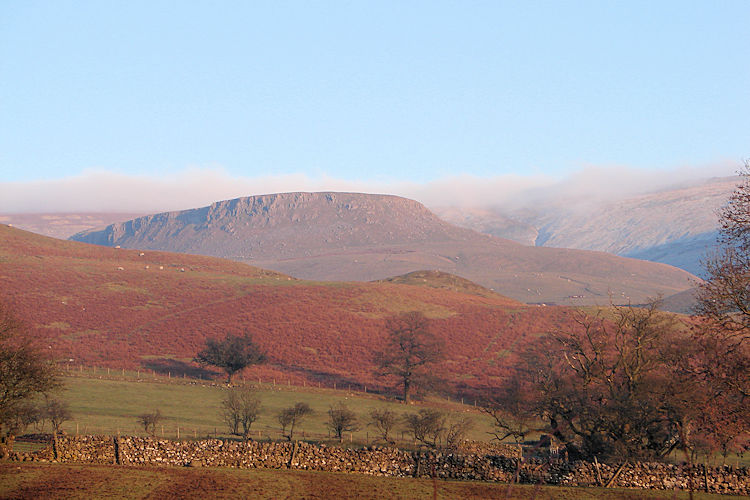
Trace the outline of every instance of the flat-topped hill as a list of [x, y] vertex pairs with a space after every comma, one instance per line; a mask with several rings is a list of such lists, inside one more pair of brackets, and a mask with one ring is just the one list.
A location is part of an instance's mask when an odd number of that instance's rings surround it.
[[207, 207], [147, 216], [78, 234], [73, 239], [95, 244], [147, 250], [159, 250], [216, 256], [246, 262], [304, 279], [342, 281], [373, 281], [425, 269], [432, 269], [457, 275], [520, 301], [530, 303], [575, 304], [607, 304], [610, 294], [619, 303], [640, 303], [657, 294], [668, 296], [690, 288], [693, 275], [667, 265], [619, 257], [601, 252], [525, 246], [517, 243], [455, 226], [440, 219], [418, 202], [394, 196], [353, 193], [285, 193], [234, 199], [215, 203]]

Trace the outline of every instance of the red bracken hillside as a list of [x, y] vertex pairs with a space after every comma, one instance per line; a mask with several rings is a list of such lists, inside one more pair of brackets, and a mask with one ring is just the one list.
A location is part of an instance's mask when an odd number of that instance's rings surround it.
[[[447, 342], [447, 359], [434, 371], [458, 390], [477, 389], [497, 381], [512, 360], [510, 348], [570, 323], [573, 311], [560, 307], [529, 306], [474, 286], [448, 278], [443, 274], [425, 273], [392, 282], [369, 283], [309, 282], [231, 261], [216, 258], [160, 252], [117, 249], [54, 239], [0, 225], [0, 296], [32, 327], [32, 331], [58, 359], [77, 364], [130, 368], [155, 368], [176, 372], [196, 370], [190, 361], [208, 337], [221, 337], [229, 333], [249, 332], [268, 354], [269, 364], [249, 369], [248, 376], [277, 377], [284, 380], [378, 386], [383, 383], [374, 375], [373, 354], [385, 342], [384, 318], [397, 313], [419, 309], [433, 320], [433, 331]], [[421, 286], [429, 279], [438, 280], [435, 286]]]

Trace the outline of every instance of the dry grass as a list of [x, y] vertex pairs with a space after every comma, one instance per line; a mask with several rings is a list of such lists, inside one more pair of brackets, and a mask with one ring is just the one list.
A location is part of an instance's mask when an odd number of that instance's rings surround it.
[[[196, 469], [188, 468], [19, 463], [0, 464], [0, 498], [30, 499], [43, 498], [53, 499], [142, 498], [167, 499], [177, 498], [332, 499], [356, 498], [363, 499], [415, 499], [419, 498], [466, 499], [564, 500], [617, 499], [688, 499], [688, 492], [641, 491], [633, 490], [497, 484], [476, 482], [437, 481], [426, 479], [373, 477], [359, 474], [350, 474], [281, 470]], [[726, 496], [697, 493], [693, 497], [700, 500], [733, 498]]]

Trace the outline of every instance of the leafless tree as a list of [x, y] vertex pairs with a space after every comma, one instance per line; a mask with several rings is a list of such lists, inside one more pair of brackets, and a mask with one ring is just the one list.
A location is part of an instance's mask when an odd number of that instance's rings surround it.
[[370, 421], [369, 425], [373, 426], [378, 432], [382, 440], [387, 443], [393, 443], [389, 436], [390, 432], [396, 427], [398, 419], [397, 418], [396, 413], [388, 409], [377, 409], [377, 408], [370, 411]]
[[42, 409], [42, 414], [44, 418], [50, 421], [54, 433], [59, 433], [61, 425], [66, 421], [70, 420], [72, 416], [67, 402], [56, 398], [47, 398]]
[[544, 430], [536, 423], [538, 420], [534, 406], [531, 402], [535, 395], [528, 388], [523, 386], [518, 378], [514, 377], [507, 380], [505, 386], [489, 394], [483, 399], [481, 407], [484, 412], [491, 416], [494, 421], [494, 429], [491, 434], [499, 442], [511, 437], [517, 445], [523, 443], [529, 434]]
[[455, 416], [451, 418], [448, 418], [445, 424], [444, 439], [446, 448], [453, 450], [459, 449], [466, 439], [468, 434], [474, 427], [475, 422], [471, 417], [465, 416]]
[[392, 317], [386, 321], [386, 329], [388, 333], [387, 343], [384, 349], [376, 354], [375, 360], [383, 374], [397, 377], [403, 389], [403, 399], [405, 403], [410, 403], [413, 387], [427, 378], [429, 366], [442, 359], [443, 355], [443, 344], [429, 331], [429, 320], [420, 312], [415, 311]]
[[[717, 249], [703, 262], [706, 273], [706, 279], [698, 284], [698, 298], [697, 313], [710, 321], [710, 335], [720, 336], [726, 345], [728, 352], [734, 351], [743, 356], [747, 355], [750, 342], [750, 161], [747, 161], [740, 175], [742, 181], [731, 195], [726, 206], [720, 211], [719, 218], [720, 226]], [[750, 389], [747, 385], [748, 379], [735, 388], [746, 396], [750, 395]]]
[[416, 441], [434, 448], [438, 446], [441, 438], [445, 430], [446, 418], [444, 413], [434, 409], [420, 409], [417, 413], [407, 414], [404, 418], [406, 427], [411, 433]]
[[256, 391], [252, 388], [244, 387], [242, 388], [231, 388], [228, 393], [226, 398], [221, 402], [222, 410], [222, 416], [224, 420], [229, 426], [232, 433], [236, 435], [242, 435], [243, 439], [247, 440], [252, 425], [257, 419], [259, 415], [261, 406], [261, 401]]
[[343, 434], [346, 432], [353, 432], [359, 429], [359, 424], [357, 415], [342, 402], [335, 406], [329, 407], [327, 426], [339, 440], [340, 442], [343, 441]]
[[[507, 387], [501, 392], [500, 405], [494, 413], [498, 424], [498, 437], [514, 436], [518, 441], [533, 429], [549, 433], [566, 446], [572, 458], [597, 456], [624, 459], [661, 458], [685, 443], [696, 423], [705, 398], [698, 387], [688, 383], [684, 368], [694, 354], [689, 329], [672, 315], [660, 311], [658, 300], [640, 308], [612, 306], [592, 314], [577, 314], [576, 324], [543, 337], [523, 349], [511, 380], [517, 387]], [[541, 429], [535, 426], [534, 421], [543, 422]]]
[[47, 394], [61, 385], [55, 365], [42, 354], [41, 350], [35, 347], [31, 341], [32, 336], [25, 324], [14, 315], [6, 304], [0, 301], [0, 438], [11, 447], [15, 435], [38, 417], [38, 408], [33, 403], [34, 398], [42, 394]]
[[695, 368], [696, 377], [714, 396], [707, 416], [715, 423], [707, 427], [712, 439], [724, 453], [737, 443], [747, 441], [750, 435], [750, 161], [746, 161], [740, 173], [740, 182], [719, 214], [719, 233], [717, 249], [704, 260], [705, 280], [698, 283], [698, 301], [696, 312], [702, 322], [698, 326], [695, 341], [701, 348], [699, 363]]
[[[302, 402], [298, 402], [294, 406], [283, 409], [278, 415], [278, 421], [281, 426], [282, 433], [289, 441], [293, 441], [295, 428], [298, 424], [308, 416], [314, 413], [311, 407], [306, 403]], [[285, 434], [288, 427], [289, 429], [289, 434]]]
[[150, 413], [144, 414], [138, 416], [138, 421], [143, 428], [145, 432], [154, 437], [156, 433], [156, 427], [158, 423], [162, 420], [162, 413], [158, 409]]

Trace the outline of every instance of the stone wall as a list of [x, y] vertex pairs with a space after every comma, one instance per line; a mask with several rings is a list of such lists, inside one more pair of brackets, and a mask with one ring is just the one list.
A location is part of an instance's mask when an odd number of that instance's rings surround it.
[[436, 451], [422, 452], [383, 447], [345, 448], [297, 442], [242, 442], [217, 440], [173, 441], [134, 437], [81, 436], [77, 437], [59, 437], [50, 448], [33, 454], [14, 454], [15, 460], [56, 460], [62, 462], [74, 462], [114, 464], [228, 467], [286, 469], [285, 468], [358, 473], [386, 476], [439, 477], [445, 479], [474, 480], [509, 482], [517, 478], [518, 482], [576, 486], [609, 485], [613, 487], [670, 490], [693, 490], [747, 495], [750, 491], [750, 473], [746, 467], [706, 467], [699, 465], [691, 467], [660, 463], [644, 463], [613, 465], [577, 462], [530, 460], [487, 454], [458, 454]]

